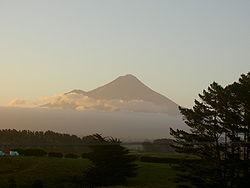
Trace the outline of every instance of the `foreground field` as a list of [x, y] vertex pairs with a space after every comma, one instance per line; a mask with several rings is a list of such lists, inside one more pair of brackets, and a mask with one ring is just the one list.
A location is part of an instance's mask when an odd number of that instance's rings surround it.
[[[81, 177], [90, 164], [90, 161], [86, 159], [67, 159], [43, 157], [6, 157], [0, 157], [0, 182], [1, 188], [10, 187], [39, 187], [42, 183], [44, 188], [57, 187], [79, 187], [75, 183], [81, 180]], [[173, 179], [176, 175], [177, 172], [168, 164], [156, 163], [152, 163], [138, 162], [139, 168], [137, 177], [128, 179], [128, 185], [124, 187], [148, 188], [152, 187], [157, 188], [175, 187], [176, 184]]]

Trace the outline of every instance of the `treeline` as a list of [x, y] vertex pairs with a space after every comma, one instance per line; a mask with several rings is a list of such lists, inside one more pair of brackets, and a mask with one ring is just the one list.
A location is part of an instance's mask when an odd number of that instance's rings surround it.
[[7, 129], [4, 129], [0, 130], [0, 144], [3, 145], [30, 145], [39, 144], [43, 145], [50, 144], [82, 144], [91, 142], [91, 138], [90, 136], [86, 136], [81, 138], [75, 135], [57, 133], [52, 131], [37, 131], [23, 130]]
[[[81, 137], [74, 135], [67, 134], [63, 133], [59, 133], [48, 130], [49, 131], [34, 131], [26, 130], [4, 129], [0, 129], [0, 146], [6, 146], [10, 149], [13, 147], [35, 147], [37, 146], [41, 148], [46, 150], [47, 152], [51, 151], [62, 152], [76, 152], [79, 154], [81, 153], [78, 151], [83, 151], [87, 152], [89, 144], [95, 142], [92, 135]], [[151, 142], [144, 142], [141, 144], [143, 152], [150, 153], [163, 153], [176, 154], [175, 150], [170, 146], [174, 143], [172, 139], [157, 139]]]

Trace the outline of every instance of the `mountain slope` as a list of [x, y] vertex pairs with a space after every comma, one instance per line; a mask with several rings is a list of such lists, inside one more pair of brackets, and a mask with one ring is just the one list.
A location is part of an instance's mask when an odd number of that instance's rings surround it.
[[105, 99], [109, 100], [116, 99], [120, 99], [128, 101], [131, 100], [141, 100], [151, 102], [157, 105], [166, 105], [170, 107], [175, 107], [178, 105], [166, 97], [154, 91], [145, 85], [133, 75], [124, 75], [126, 76], [121, 76], [116, 79], [113, 81], [105, 85], [91, 91], [87, 92], [87, 95], [94, 98], [99, 99]]
[[[66, 94], [73, 94], [73, 93], [82, 95], [99, 100], [122, 100], [127, 102], [132, 101], [139, 101], [144, 102], [151, 103], [156, 106], [165, 107], [164, 113], [165, 112], [166, 112], [170, 114], [177, 114], [178, 112], [178, 105], [171, 100], [164, 96], [154, 91], [141, 82], [141, 81], [134, 76], [130, 74], [127, 75], [118, 77], [118, 78], [111, 82], [103, 86], [97, 88], [88, 92], [87, 92], [80, 90], [74, 90]], [[147, 110], [144, 111], [150, 111], [148, 105], [147, 106]], [[139, 111], [143, 111], [142, 106]]]

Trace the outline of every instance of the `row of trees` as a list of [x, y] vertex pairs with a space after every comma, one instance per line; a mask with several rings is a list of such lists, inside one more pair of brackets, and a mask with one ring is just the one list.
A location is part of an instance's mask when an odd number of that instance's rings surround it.
[[22, 144], [30, 145], [35, 144], [78, 144], [87, 143], [92, 141], [92, 137], [90, 136], [86, 136], [81, 138], [75, 135], [57, 133], [52, 131], [44, 131], [46, 132], [40, 131], [21, 130], [9, 129], [1, 129], [0, 132], [0, 141], [1, 145]]
[[[195, 104], [192, 109], [179, 107], [186, 124], [190, 127], [190, 131], [176, 130], [171, 129], [170, 132], [176, 138], [176, 143], [173, 147], [179, 152], [186, 153], [198, 156], [202, 159], [200, 164], [194, 164], [188, 169], [188, 165], [184, 167], [190, 172], [186, 178], [190, 180], [195, 184], [199, 186], [216, 187], [243, 187], [250, 186], [249, 177], [250, 179], [250, 165], [249, 161], [250, 149], [250, 73], [241, 75], [239, 81], [224, 87], [214, 82], [203, 93], [199, 95], [200, 100], [195, 100]], [[195, 165], [200, 165], [195, 167]]]

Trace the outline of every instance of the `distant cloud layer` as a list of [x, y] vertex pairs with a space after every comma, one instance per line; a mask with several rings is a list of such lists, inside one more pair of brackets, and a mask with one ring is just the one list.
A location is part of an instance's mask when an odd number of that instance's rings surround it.
[[9, 102], [6, 106], [11, 107], [39, 108], [68, 109], [73, 109], [78, 111], [89, 110], [112, 111], [124, 111], [143, 112], [147, 112], [164, 113], [168, 110], [166, 106], [161, 106], [153, 104], [153, 103], [141, 100], [129, 100], [129, 101], [114, 99], [110, 100], [100, 99], [95, 99], [81, 94], [75, 93], [70, 93], [66, 94], [55, 95], [50, 97], [44, 97], [34, 100], [24, 100], [16, 98]]

